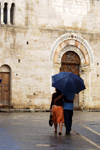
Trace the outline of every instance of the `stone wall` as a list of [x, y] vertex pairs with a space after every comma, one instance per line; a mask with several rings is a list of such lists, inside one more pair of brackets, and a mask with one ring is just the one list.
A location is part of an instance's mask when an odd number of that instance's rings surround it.
[[[15, 3], [14, 20], [14, 25], [1, 23], [0, 28], [1, 41], [0, 39], [0, 66], [4, 65], [8, 65], [11, 69], [10, 98], [10, 105], [16, 108], [33, 108], [48, 109], [50, 104], [51, 99], [51, 95], [54, 90], [51, 86], [51, 76], [55, 73], [59, 72], [60, 61], [58, 65], [55, 70], [54, 68], [57, 64], [50, 58], [52, 54], [52, 47], [55, 41], [63, 35], [66, 34], [76, 34], [77, 37], [81, 37], [87, 42], [91, 49], [93, 56], [93, 63], [89, 63], [83, 70], [82, 73], [80, 69], [80, 76], [85, 79], [86, 89], [83, 96], [83, 93], [80, 94], [79, 102], [81, 109], [95, 109], [100, 108], [100, 100], [99, 96], [100, 86], [100, 61], [99, 57], [100, 53], [100, 44], [99, 40], [100, 34], [100, 20], [99, 22], [100, 14], [99, 10], [100, 6], [100, 1], [96, 0], [54, 0], [19, 0], [12, 0], [6, 1], [5, 0], [1, 2], [1, 21], [3, 14], [3, 7], [5, 2], [8, 3], [8, 12], [10, 12], [10, 7], [12, 3]], [[89, 60], [91, 60], [90, 55], [88, 52]]]

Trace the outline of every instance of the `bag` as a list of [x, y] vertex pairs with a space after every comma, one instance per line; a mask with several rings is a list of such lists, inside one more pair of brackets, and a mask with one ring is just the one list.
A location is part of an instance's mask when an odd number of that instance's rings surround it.
[[53, 118], [52, 113], [50, 113], [49, 120], [49, 126], [52, 126], [53, 124]]

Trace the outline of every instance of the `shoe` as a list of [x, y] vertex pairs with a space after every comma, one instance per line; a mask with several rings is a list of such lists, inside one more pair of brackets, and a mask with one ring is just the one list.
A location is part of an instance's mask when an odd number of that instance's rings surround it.
[[71, 133], [69, 132], [64, 133], [67, 135]]
[[58, 135], [62, 135], [61, 131], [60, 133], [59, 131]]

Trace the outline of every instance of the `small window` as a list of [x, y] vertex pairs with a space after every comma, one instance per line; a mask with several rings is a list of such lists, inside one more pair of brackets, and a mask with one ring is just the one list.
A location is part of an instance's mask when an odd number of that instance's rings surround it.
[[4, 16], [3, 20], [4, 18], [4, 23], [7, 24], [7, 8], [8, 4], [6, 3], [4, 3]]
[[16, 4], [12, 3], [10, 11], [10, 23], [13, 24], [14, 24], [14, 17], [15, 5]]

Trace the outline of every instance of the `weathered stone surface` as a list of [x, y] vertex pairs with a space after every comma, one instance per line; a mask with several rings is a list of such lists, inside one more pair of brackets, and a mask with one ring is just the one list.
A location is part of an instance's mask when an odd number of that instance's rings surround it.
[[[11, 72], [10, 81], [10, 105], [16, 108], [34, 108], [49, 109], [53, 88], [51, 88], [51, 77], [54, 73], [58, 73], [60, 68], [61, 64], [57, 64], [58, 57], [62, 50], [69, 45], [73, 45], [79, 49], [83, 53], [85, 61], [82, 60], [80, 65], [89, 65], [89, 69], [83, 68], [83, 72], [80, 71], [80, 75], [84, 80], [86, 85], [86, 89], [84, 92], [84, 97], [80, 92], [79, 100], [80, 106], [93, 108], [94, 106], [100, 108], [99, 96], [100, 86], [100, 61], [99, 57], [100, 41], [100, 20], [99, 22], [100, 14], [99, 10], [100, 6], [100, 1], [95, 0], [93, 1], [88, 0], [66, 1], [40, 0], [36, 1], [30, 0], [14, 0], [13, 3], [15, 4], [14, 19], [14, 25], [2, 23], [3, 12], [1, 11], [1, 18], [0, 33], [1, 37], [0, 42], [0, 66], [6, 65], [10, 67], [10, 74]], [[12, 0], [10, 0], [5, 2], [9, 3], [8, 4], [8, 14], [9, 14], [12, 2]], [[3, 11], [4, 1], [1, 1], [1, 9]], [[68, 35], [64, 40], [61, 36], [68, 33]], [[55, 47], [57, 51], [53, 51]], [[83, 103], [83, 96], [84, 98], [84, 105]], [[55, 41], [57, 44], [55, 45]], [[57, 41], [58, 38], [58, 44]]]

